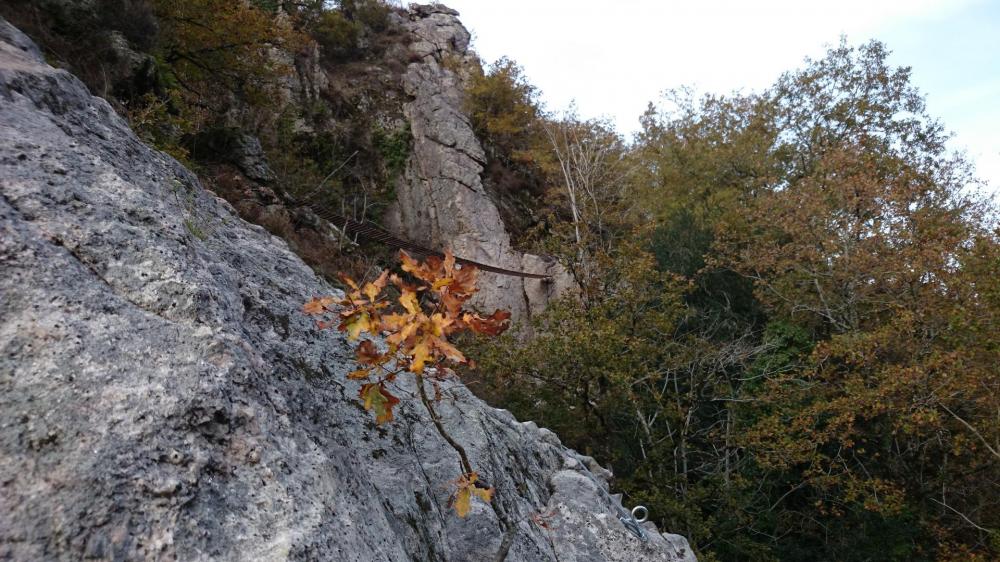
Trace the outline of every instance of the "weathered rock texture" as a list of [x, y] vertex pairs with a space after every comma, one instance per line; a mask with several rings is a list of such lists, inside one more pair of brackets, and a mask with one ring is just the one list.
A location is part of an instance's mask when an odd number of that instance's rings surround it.
[[455, 254], [465, 258], [513, 270], [552, 275], [551, 280], [542, 281], [494, 274], [483, 275], [477, 303], [487, 310], [498, 308], [510, 310], [515, 319], [527, 319], [531, 314], [542, 310], [549, 300], [572, 286], [571, 278], [555, 260], [524, 254], [513, 249], [499, 212], [480, 180], [486, 162], [486, 156], [463, 109], [463, 69], [480, 63], [469, 49], [470, 35], [458, 19], [458, 13], [441, 5], [412, 6], [407, 29], [414, 39], [409, 49], [417, 60], [409, 65], [403, 77], [403, 86], [410, 99], [403, 107], [413, 135], [413, 151], [397, 189], [398, 201], [391, 211], [389, 223], [404, 236], [434, 248], [451, 247]]
[[[395, 422], [378, 428], [358, 405], [356, 384], [344, 376], [352, 368], [350, 347], [337, 333], [317, 331], [299, 309], [309, 297], [332, 291], [275, 237], [238, 219], [230, 206], [202, 189], [193, 175], [172, 159], [143, 145], [104, 101], [93, 97], [70, 75], [47, 66], [28, 40], [0, 19], [0, 560], [154, 559], [159, 560], [493, 560], [509, 536], [509, 560], [667, 560], [690, 557], [681, 538], [660, 536], [648, 525], [649, 542], [636, 540], [616, 519], [618, 507], [579, 456], [561, 447], [555, 435], [486, 406], [455, 382], [439, 405], [447, 431], [467, 449], [474, 465], [497, 492], [493, 504], [476, 503], [468, 519], [458, 519], [448, 508], [449, 482], [460, 474], [458, 459], [414, 399], [404, 399]], [[448, 169], [436, 167], [427, 177], [447, 177]]]

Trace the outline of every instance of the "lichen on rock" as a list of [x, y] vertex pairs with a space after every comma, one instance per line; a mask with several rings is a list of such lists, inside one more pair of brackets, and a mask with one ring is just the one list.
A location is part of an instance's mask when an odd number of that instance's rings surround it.
[[[171, 158], [144, 145], [105, 101], [94, 97], [69, 73], [48, 66], [28, 39], [0, 19], [0, 467], [0, 560], [142, 560], [492, 560], [506, 547], [508, 560], [635, 560], [683, 560], [676, 540], [647, 527], [648, 542], [639, 541], [615, 519], [621, 507], [576, 453], [562, 447], [554, 436], [479, 401], [458, 381], [446, 388], [438, 409], [449, 433], [463, 444], [482, 478], [497, 489], [492, 504], [476, 504], [467, 519], [448, 512], [449, 482], [458, 476], [459, 464], [418, 403], [403, 401], [396, 422], [378, 428], [357, 403], [357, 385], [345, 375], [354, 368], [350, 345], [337, 334], [319, 331], [300, 308], [311, 297], [334, 292], [279, 239], [239, 219], [231, 206], [203, 189], [195, 176]], [[552, 522], [543, 528], [535, 520], [542, 513]]]

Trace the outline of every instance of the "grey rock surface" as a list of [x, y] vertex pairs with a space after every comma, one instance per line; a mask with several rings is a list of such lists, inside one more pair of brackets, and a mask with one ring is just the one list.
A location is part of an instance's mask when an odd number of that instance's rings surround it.
[[587, 460], [562, 447], [555, 436], [482, 403], [458, 383], [448, 385], [438, 406], [446, 429], [467, 451], [483, 479], [497, 489], [493, 503], [474, 503], [470, 516], [461, 520], [448, 509], [449, 482], [460, 475], [458, 457], [436, 431], [405, 381], [396, 391], [403, 399], [394, 422], [378, 427], [358, 403], [358, 383], [346, 379], [354, 352], [338, 333], [320, 331], [300, 311], [305, 300], [333, 292], [277, 238], [240, 220], [229, 205], [202, 189], [194, 176], [171, 158], [142, 144], [105, 102], [91, 96], [76, 78], [46, 65], [27, 39], [0, 19], [0, 560], [198, 560], [491, 561], [507, 545], [507, 561], [680, 560], [678, 543], [647, 528], [647, 542], [639, 541], [616, 520], [621, 505], [606, 493], [606, 482], [586, 468]]
[[388, 223], [403, 236], [433, 248], [450, 247], [457, 256], [512, 270], [551, 275], [551, 280], [541, 281], [495, 274], [484, 274], [475, 304], [490, 312], [497, 308], [510, 310], [515, 320], [526, 320], [534, 313], [540, 312], [550, 300], [573, 286], [570, 276], [555, 260], [518, 252], [513, 248], [497, 207], [490, 198], [480, 178], [487, 160], [463, 107], [464, 79], [463, 70], [480, 63], [469, 48], [470, 34], [459, 21], [457, 12], [438, 4], [412, 6], [406, 27], [414, 39], [409, 48], [416, 60], [409, 64], [402, 84], [410, 99], [403, 107], [413, 135], [413, 151], [397, 188], [397, 202], [389, 212]]
[[248, 134], [240, 134], [235, 137], [231, 147], [230, 160], [249, 178], [258, 182], [267, 183], [275, 180], [275, 175], [270, 167], [259, 139], [255, 136]]

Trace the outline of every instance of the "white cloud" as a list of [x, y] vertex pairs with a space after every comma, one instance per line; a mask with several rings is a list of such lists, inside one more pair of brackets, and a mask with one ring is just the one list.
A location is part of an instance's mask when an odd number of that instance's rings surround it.
[[806, 55], [820, 55], [824, 44], [835, 43], [841, 34], [865, 39], [888, 21], [931, 17], [962, 2], [939, 0], [842, 0], [834, 4], [789, 0], [758, 2], [719, 0], [703, 2], [657, 2], [638, 0], [607, 2], [565, 0], [485, 2], [481, 0], [451, 0], [450, 5], [462, 12], [462, 19], [476, 34], [475, 46], [487, 62], [507, 54], [523, 65], [531, 79], [542, 88], [550, 105], [557, 108], [576, 98], [582, 112], [589, 115], [610, 114], [622, 130], [634, 130], [638, 114], [665, 88], [689, 84], [703, 91], [723, 92], [741, 88], [759, 89], [771, 83], [779, 73], [798, 65]]
[[[508, 0], [501, 2], [478, 0], [447, 0], [448, 5], [460, 11], [462, 21], [474, 32], [474, 46], [487, 63], [506, 54], [524, 66], [529, 79], [541, 89], [549, 109], [559, 110], [575, 99], [582, 116], [609, 116], [623, 133], [636, 131], [639, 117], [648, 102], [657, 100], [664, 89], [692, 85], [697, 91], [718, 93], [760, 89], [772, 83], [781, 72], [799, 66], [805, 56], [821, 56], [826, 45], [835, 44], [843, 33], [853, 43], [884, 35], [889, 30], [924, 25], [984, 2], [980, 0], [840, 0], [834, 3], [803, 0], [774, 0], [770, 1], [724, 0], [688, 1], [619, 0], [615, 2], [584, 0]], [[948, 113], [945, 124], [959, 132], [959, 141], [974, 155], [981, 152], [980, 169], [1000, 174], [1000, 145], [979, 145], [990, 134]], [[929, 91], [934, 102], [951, 103], [967, 95], [962, 93]], [[946, 110], [932, 105], [934, 115]], [[918, 66], [920, 61], [905, 60], [906, 64]]]

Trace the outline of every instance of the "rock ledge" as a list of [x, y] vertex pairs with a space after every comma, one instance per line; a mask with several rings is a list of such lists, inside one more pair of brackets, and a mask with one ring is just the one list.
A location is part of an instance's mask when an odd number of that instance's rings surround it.
[[448, 431], [465, 446], [476, 468], [498, 490], [493, 504], [476, 503], [468, 519], [459, 519], [447, 510], [448, 482], [459, 475], [458, 460], [414, 400], [404, 400], [395, 423], [379, 428], [357, 404], [357, 383], [345, 379], [352, 367], [350, 346], [337, 334], [317, 331], [299, 309], [310, 297], [333, 292], [277, 238], [240, 220], [229, 205], [203, 190], [194, 176], [172, 159], [142, 144], [104, 101], [91, 96], [76, 78], [46, 65], [29, 40], [0, 19], [0, 477], [0, 560], [156, 559], [161, 560], [493, 560], [507, 538], [509, 560], [676, 560], [691, 559], [683, 539], [662, 536], [648, 526], [649, 542], [638, 541], [615, 518], [619, 506], [578, 455], [562, 447], [555, 436], [483, 404], [458, 383], [448, 388], [439, 407]]

